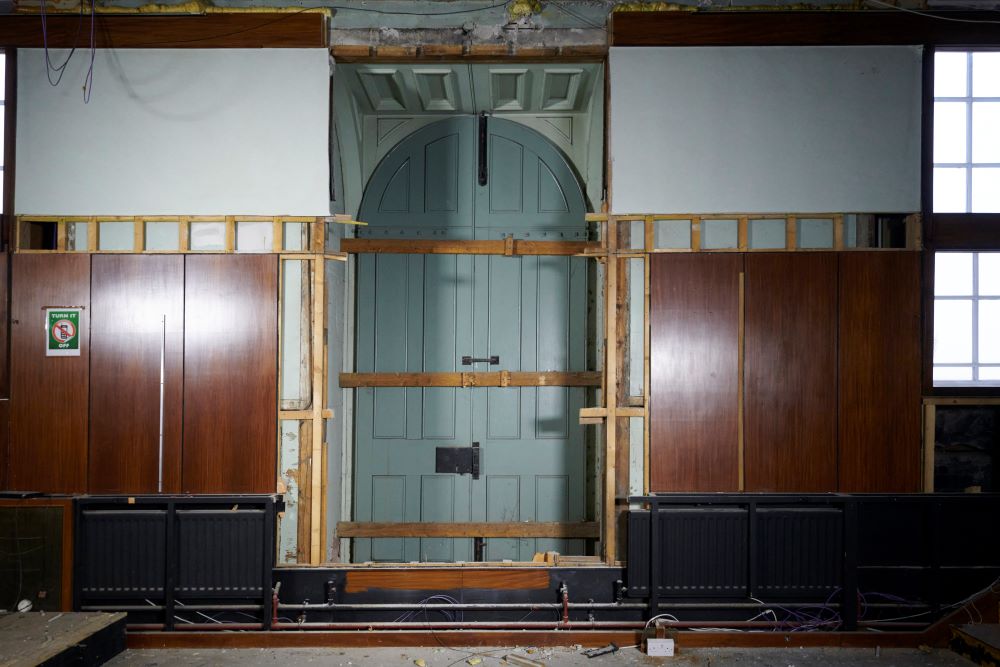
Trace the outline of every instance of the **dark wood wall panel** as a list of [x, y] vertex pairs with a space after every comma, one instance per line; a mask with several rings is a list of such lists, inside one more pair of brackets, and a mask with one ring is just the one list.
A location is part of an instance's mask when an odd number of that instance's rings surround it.
[[740, 254], [693, 254], [655, 255], [651, 257], [650, 294], [651, 361], [650, 414], [650, 482], [652, 491], [737, 491], [738, 487], [737, 415], [738, 411], [739, 277], [743, 259]]
[[[163, 492], [174, 493], [181, 491], [180, 480], [183, 379], [184, 258], [179, 255], [95, 255], [92, 264], [89, 489], [91, 493], [156, 493], [158, 489], [159, 465], [160, 387], [161, 347], [164, 361], [163, 446]], [[164, 316], [166, 333], [164, 345]]]
[[749, 253], [745, 260], [745, 465], [746, 491], [828, 492], [837, 490], [837, 333], [838, 263], [834, 253]]
[[185, 276], [184, 420], [183, 491], [193, 493], [254, 493], [274, 492], [276, 483], [277, 343], [277, 257], [273, 255], [207, 255], [186, 257]]
[[921, 448], [920, 420], [921, 400], [920, 368], [920, 254], [913, 252], [842, 253], [840, 260], [839, 298], [840, 302], [839, 345], [839, 489], [844, 492], [916, 492], [920, 490]]
[[[230, 13], [223, 14], [140, 16], [96, 15], [94, 35], [96, 48], [323, 48], [327, 45], [326, 17], [317, 13], [284, 14], [278, 17], [265, 13]], [[43, 36], [43, 25], [37, 15], [0, 15], [0, 47], [17, 48], [41, 48], [47, 42], [48, 47], [71, 48], [80, 44], [80, 16], [49, 14], [46, 25], [47, 33]]]
[[[87, 465], [90, 303], [90, 255], [41, 255], [19, 254], [12, 257], [11, 358], [11, 415], [9, 485], [12, 489], [62, 493], [86, 492]], [[44, 306], [85, 306], [80, 323], [81, 357], [45, 357]]]

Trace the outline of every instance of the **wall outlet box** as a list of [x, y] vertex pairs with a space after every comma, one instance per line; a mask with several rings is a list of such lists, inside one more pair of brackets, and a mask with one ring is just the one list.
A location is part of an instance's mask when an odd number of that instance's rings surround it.
[[647, 639], [646, 654], [650, 656], [665, 656], [670, 657], [674, 656], [674, 639], [661, 639], [652, 638]]

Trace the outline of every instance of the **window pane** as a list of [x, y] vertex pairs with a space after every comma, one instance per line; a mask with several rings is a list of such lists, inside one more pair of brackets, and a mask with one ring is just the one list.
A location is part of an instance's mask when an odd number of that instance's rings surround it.
[[934, 97], [965, 97], [968, 75], [965, 68], [969, 58], [964, 52], [950, 51], [940, 51], [934, 54]]
[[981, 367], [979, 370], [979, 379], [986, 381], [1000, 381], [1000, 367]]
[[973, 95], [977, 97], [1000, 97], [1000, 52], [975, 52], [972, 57], [973, 61]]
[[236, 252], [270, 252], [273, 247], [273, 223], [269, 222], [243, 221], [238, 221], [236, 232]]
[[972, 168], [972, 194], [971, 211], [975, 213], [992, 212], [1000, 212], [1000, 168]]
[[180, 222], [145, 222], [145, 248], [148, 250], [175, 250], [179, 249], [179, 240]]
[[935, 385], [941, 382], [956, 381], [972, 381], [972, 370], [971, 366], [959, 367], [941, 367], [935, 366], [933, 370], [933, 379]]
[[654, 223], [654, 247], [660, 249], [691, 248], [691, 220], [656, 220]]
[[937, 252], [935, 255], [934, 296], [973, 296], [972, 253]]
[[6, 73], [5, 56], [4, 54], [0, 54], [0, 100], [5, 100], [5, 77]]
[[935, 300], [934, 319], [934, 363], [972, 363], [972, 300]]
[[933, 208], [935, 212], [966, 212], [966, 169], [960, 168], [935, 168], [933, 178]]
[[701, 241], [701, 247], [707, 249], [734, 249], [738, 247], [738, 221], [734, 219], [710, 219], [701, 221], [702, 230]]
[[978, 340], [979, 346], [979, 363], [1000, 363], [1000, 300], [981, 300], [979, 304], [978, 322], [979, 326]]
[[934, 135], [933, 158], [935, 164], [946, 163], [962, 163], [967, 161], [967, 104], [960, 102], [936, 102], [934, 112]]
[[979, 253], [979, 277], [978, 292], [980, 296], [1000, 296], [1000, 253], [994, 252], [988, 253]]
[[973, 151], [972, 161], [979, 163], [1000, 163], [1000, 102], [979, 102], [973, 104], [972, 134], [973, 138]]

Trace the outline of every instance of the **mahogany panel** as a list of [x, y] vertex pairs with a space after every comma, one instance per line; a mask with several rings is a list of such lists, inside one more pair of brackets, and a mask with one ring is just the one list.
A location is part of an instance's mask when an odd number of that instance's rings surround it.
[[879, 492], [894, 493], [919, 492], [921, 487], [921, 307], [920, 252], [858, 252], [842, 254], [840, 258], [839, 287], [840, 312], [839, 339], [839, 483], [841, 492]]
[[[326, 18], [322, 13], [235, 13], [182, 16], [172, 15], [96, 15], [94, 36], [96, 48], [324, 48], [327, 43]], [[40, 48], [44, 45], [42, 23], [38, 15], [0, 15], [0, 47], [15, 48]], [[68, 48], [89, 46], [90, 18], [79, 14], [47, 16], [47, 44], [49, 48]]]
[[[41, 255], [17, 254], [12, 257], [11, 359], [11, 410], [9, 488], [21, 490], [32, 490], [50, 493], [81, 493], [86, 491], [90, 306], [90, 255]], [[79, 332], [81, 357], [45, 357], [46, 340], [43, 327], [45, 306], [82, 306], [86, 307], [82, 312]]]
[[974, 44], [982, 46], [1000, 43], [1000, 34], [995, 28], [995, 16], [989, 12], [944, 12], [940, 14], [952, 20], [941, 20], [930, 11], [918, 14], [893, 11], [776, 11], [743, 12], [679, 12], [673, 11], [651, 12], [615, 12], [611, 14], [609, 42], [611, 46], [750, 46], [917, 45], [926, 44], [964, 46]]
[[9, 393], [9, 314], [9, 253], [0, 252], [0, 398], [9, 398]]
[[744, 404], [745, 408], [745, 487], [747, 491], [829, 492], [837, 491], [837, 334], [838, 262], [834, 253], [751, 253], [746, 256]]
[[9, 488], [8, 483], [9, 450], [10, 410], [10, 403], [8, 399], [0, 399], [0, 489], [5, 489]]
[[94, 493], [156, 493], [159, 489], [160, 376], [162, 351], [164, 377], [163, 388], [163, 492], [180, 492], [180, 477], [183, 382], [184, 282], [183, 256], [177, 255], [95, 255], [92, 260], [90, 413], [89, 492]]
[[738, 491], [738, 453], [739, 275], [744, 261], [740, 254], [697, 254], [655, 255], [651, 257], [650, 296], [651, 359], [650, 414], [650, 491]]
[[345, 593], [365, 592], [372, 589], [415, 590], [434, 590], [438, 591], [468, 589], [500, 589], [509, 590], [546, 589], [550, 585], [548, 568], [515, 569], [511, 568], [479, 569], [450, 568], [372, 569], [353, 569], [347, 571]]
[[277, 257], [273, 255], [188, 255], [185, 259], [184, 430], [182, 489], [189, 493], [273, 493], [276, 485], [277, 413]]

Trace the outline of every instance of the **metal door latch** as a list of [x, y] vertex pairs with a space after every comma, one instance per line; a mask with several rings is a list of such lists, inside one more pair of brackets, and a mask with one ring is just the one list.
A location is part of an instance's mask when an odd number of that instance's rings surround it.
[[474, 363], [488, 363], [491, 365], [497, 365], [500, 363], [500, 359], [498, 355], [493, 355], [488, 357], [482, 357], [462, 356], [461, 361], [462, 365], [471, 365]]
[[471, 447], [437, 447], [435, 451], [435, 472], [441, 474], [471, 474], [474, 480], [478, 480], [480, 475], [480, 448], [478, 442], [473, 442]]

